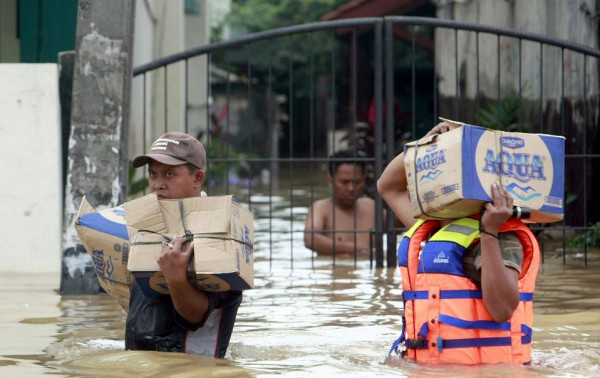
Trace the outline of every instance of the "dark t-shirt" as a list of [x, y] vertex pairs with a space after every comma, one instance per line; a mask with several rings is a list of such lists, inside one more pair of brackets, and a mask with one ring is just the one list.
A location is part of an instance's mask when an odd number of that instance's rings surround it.
[[[499, 233], [499, 242], [502, 256], [505, 265], [514, 269], [520, 273], [524, 254], [522, 245], [517, 235], [513, 232], [506, 232], [504, 233]], [[463, 269], [467, 277], [471, 278], [479, 288], [481, 285], [481, 248], [480, 243], [476, 243], [468, 248], [463, 257]]]
[[135, 282], [132, 286], [128, 315], [126, 320], [125, 341], [125, 348], [132, 350], [145, 350], [179, 352], [185, 352], [209, 356], [223, 358], [227, 350], [238, 310], [242, 299], [242, 291], [216, 292], [205, 292], [209, 300], [209, 308], [205, 316], [199, 323], [191, 324], [180, 316], [175, 309], [170, 296], [165, 296], [154, 298], [146, 297], [140, 287]]

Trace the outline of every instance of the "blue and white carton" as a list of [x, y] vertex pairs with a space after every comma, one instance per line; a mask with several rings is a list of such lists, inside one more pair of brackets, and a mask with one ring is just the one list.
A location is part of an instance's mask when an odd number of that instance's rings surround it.
[[451, 125], [451, 130], [440, 135], [435, 135], [409, 143], [405, 146], [404, 159], [413, 216], [422, 219], [459, 218], [479, 213], [482, 205], [487, 202], [491, 202], [491, 189], [493, 182], [498, 181], [504, 186], [514, 199], [514, 205], [531, 209], [531, 217], [523, 221], [535, 223], [547, 223], [563, 220], [564, 211], [564, 137], [544, 134], [522, 133], [493, 130], [442, 119]]
[[130, 246], [123, 205], [98, 211], [83, 197], [74, 225], [82, 244], [91, 258], [100, 285], [109, 295], [115, 299], [124, 310], [128, 311], [131, 286], [135, 280], [127, 268]]

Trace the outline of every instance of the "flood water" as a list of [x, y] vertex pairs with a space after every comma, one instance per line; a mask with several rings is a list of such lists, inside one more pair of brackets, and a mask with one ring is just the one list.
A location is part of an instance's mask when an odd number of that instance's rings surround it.
[[[304, 248], [300, 231], [303, 227], [301, 207], [289, 209], [289, 204], [282, 200], [279, 207], [284, 213], [275, 213], [272, 219], [262, 218], [266, 208], [257, 195], [255, 253], [255, 289], [245, 292], [226, 359], [222, 360], [185, 354], [129, 351], [123, 351], [125, 313], [111, 297], [106, 295], [76, 296], [61, 296], [56, 293], [61, 279], [58, 275], [0, 274], [0, 293], [2, 300], [0, 315], [0, 377], [37, 377], [47, 375], [55, 377], [364, 377], [414, 377], [443, 375], [449, 377], [581, 377], [600, 376], [600, 269], [600, 260], [595, 254], [589, 257], [587, 269], [580, 256], [569, 256], [564, 266], [562, 256], [554, 257], [555, 250], [546, 251], [536, 290], [533, 344], [533, 366], [424, 367], [394, 358], [386, 359], [390, 347], [401, 331], [401, 297], [399, 272], [395, 269], [371, 269], [369, 262], [337, 259], [333, 268], [331, 258], [317, 258]], [[272, 248], [267, 241], [269, 230], [296, 230], [291, 233], [275, 233]], [[290, 221], [290, 212], [299, 216]]]

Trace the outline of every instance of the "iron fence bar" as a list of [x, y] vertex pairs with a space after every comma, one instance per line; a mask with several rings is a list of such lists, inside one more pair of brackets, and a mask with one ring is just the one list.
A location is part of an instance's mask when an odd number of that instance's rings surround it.
[[[356, 29], [352, 29], [351, 48], [351, 104], [350, 108], [351, 118], [351, 125], [349, 129], [349, 133], [352, 139], [356, 141], [356, 109], [355, 105], [357, 96], [356, 95], [357, 87], [356, 89], [357, 73], [356, 75], [357, 67], [357, 48]], [[357, 142], [352, 143], [353, 155], [353, 179], [356, 183], [356, 174]], [[357, 235], [355, 232], [353, 235], [354, 248], [353, 253], [354, 265], [356, 268], [357, 262]], [[357, 229], [357, 216], [356, 205], [353, 210], [353, 220], [354, 228]], [[363, 167], [363, 175], [365, 170]]]
[[[561, 97], [560, 105], [561, 127], [561, 135], [565, 136], [565, 121], [564, 117], [565, 109], [564, 84], [564, 77], [565, 73], [564, 66], [565, 62], [564, 61], [564, 48], [561, 48], [561, 63], [560, 68], [561, 66], [560, 85], [560, 99]], [[566, 262], [566, 234], [565, 221], [564, 216], [562, 220], [563, 246], [563, 264], [567, 263]]]
[[185, 61], [184, 68], [184, 78], [185, 76], [184, 85], [184, 102], [185, 106], [184, 111], [184, 133], [188, 133], [189, 130], [188, 115], [190, 107], [189, 100], [189, 92], [188, 94], [189, 88], [189, 82], [188, 78], [189, 72], [188, 73], [189, 60], [185, 58], [184, 63]]
[[[315, 155], [314, 144], [315, 137], [314, 136], [314, 62], [314, 49], [312, 48], [314, 45], [314, 32], [310, 32], [310, 39], [310, 76], [309, 100], [310, 104], [309, 111], [310, 144], [309, 151], [309, 155], [311, 159], [310, 166], [310, 175], [311, 179], [310, 192], [310, 207], [315, 201], [314, 181], [315, 179], [315, 164], [314, 160]], [[312, 231], [314, 228], [314, 211], [311, 211], [310, 228]], [[314, 238], [311, 233], [311, 251], [314, 251]], [[314, 269], [314, 257], [315, 253], [311, 253], [311, 265]]]
[[[587, 74], [586, 76], [587, 68], [587, 56], [583, 54], [583, 114], [584, 118], [583, 127], [583, 146], [582, 153], [585, 155], [587, 152], [587, 130], [588, 124], [587, 91]], [[587, 181], [587, 158], [583, 158], [583, 203], [587, 205], [587, 194], [588, 190]], [[587, 231], [586, 231], [584, 239], [586, 241], [584, 244], [584, 263], [586, 267], [588, 263], [587, 248]], [[587, 206], [583, 206], [584, 212], [584, 220], [583, 225], [588, 226]]]
[[[518, 103], [522, 105], [522, 40], [520, 37], [518, 40]], [[521, 118], [521, 111], [519, 111], [518, 118], [519, 122]]]
[[[206, 80], [207, 84], [206, 91], [206, 121], [206, 132], [207, 148], [211, 145], [212, 134], [211, 129], [211, 101], [212, 91], [211, 93], [212, 83], [211, 74], [212, 54], [207, 52], [206, 57]], [[207, 157], [206, 168], [207, 173], [211, 164], [211, 160], [210, 161]]]
[[[382, 118], [382, 95], [383, 75], [382, 58], [383, 56], [382, 41], [383, 26], [381, 20], [375, 25], [374, 34], [375, 53], [374, 72], [375, 112], [375, 139], [378, 146], [383, 146]], [[383, 268], [383, 201], [381, 196], [375, 196], [375, 209], [376, 219], [375, 228], [376, 236], [375, 240], [376, 256], [376, 268]], [[383, 158], [381, 148], [379, 148], [380, 152], [376, 154], [375, 165], [375, 177], [380, 177], [383, 169]]]
[[[437, 124], [438, 116], [438, 87], [437, 64], [437, 57], [436, 50], [434, 47], [433, 55], [432, 60], [433, 58], [433, 120], [432, 124], [434, 125]], [[416, 139], [416, 127], [413, 122], [412, 133], [412, 137]]]
[[167, 133], [168, 129], [168, 118], [167, 120], [168, 106], [168, 66], [164, 66], [164, 78], [163, 82], [164, 90], [164, 105], [163, 109], [164, 115], [163, 114], [164, 128], [163, 133]]
[[[248, 108], [251, 113], [252, 111], [252, 78], [251, 59], [249, 58], [247, 62], [247, 72], [248, 94], [247, 92], [248, 100]], [[252, 212], [252, 187], [251, 180], [253, 176], [253, 165], [249, 163], [248, 168], [249, 169], [248, 176], [247, 185], [248, 195], [249, 211]], [[252, 135], [250, 132], [248, 135], [248, 154], [252, 149]]]
[[475, 40], [476, 56], [475, 58], [476, 64], [476, 118], [478, 123], [480, 123], [479, 114], [481, 97], [480, 90], [480, 58], [479, 39], [480, 33], [475, 31]]
[[[227, 53], [225, 58], [227, 70], [226, 81], [226, 123], [225, 134], [223, 138], [225, 142], [225, 156], [230, 156], [230, 145], [229, 141], [231, 121], [231, 116], [230, 118], [231, 110], [231, 80], [230, 57]], [[225, 192], [229, 194], [229, 179], [230, 167], [229, 162], [226, 162], [225, 177], [224, 176], [225, 188]]]
[[[416, 64], [415, 53], [416, 49], [415, 42], [415, 35], [414, 26], [411, 26], [411, 109], [412, 115], [411, 120], [413, 129], [416, 130], [416, 70]], [[393, 64], [391, 64], [390, 70], [393, 71]], [[433, 124], [437, 124], [437, 119]]]
[[[395, 158], [394, 128], [395, 128], [393, 111], [394, 107], [393, 101], [395, 96], [394, 85], [394, 74], [393, 65], [394, 57], [393, 24], [389, 22], [385, 22], [385, 78], [386, 118], [386, 124], [385, 122], [387, 146], [386, 151], [386, 161], [388, 164]], [[387, 266], [388, 268], [397, 266], [396, 251], [396, 235], [394, 214], [387, 205], [387, 254]], [[415, 112], [413, 107], [413, 121]]]
[[455, 119], [460, 119], [460, 112], [459, 103], [458, 99], [460, 98], [459, 83], [460, 78], [460, 74], [458, 66], [458, 29], [455, 29], [454, 32], [455, 61], [455, 96], [454, 100], [455, 110]]
[[504, 129], [504, 125], [500, 125], [500, 118], [501, 96], [501, 69], [500, 46], [500, 35], [497, 35], [497, 91], [497, 103], [495, 108], [496, 112], [496, 121], [499, 127], [503, 127], [501, 128]]
[[[143, 82], [142, 85], [143, 98], [142, 99], [142, 113], [143, 111], [142, 120], [142, 135], [143, 141], [142, 146], [143, 148], [142, 153], [145, 154], [147, 150], [147, 105], [146, 101], [147, 97], [147, 93], [146, 80], [148, 75], [145, 73], [142, 77]], [[147, 180], [147, 169], [142, 169], [142, 178]], [[146, 189], [144, 189], [144, 194], [146, 194]]]
[[294, 252], [293, 239], [294, 241], [293, 222], [294, 218], [293, 214], [294, 200], [293, 165], [291, 162], [293, 158], [294, 126], [293, 118], [294, 108], [293, 98], [294, 90], [293, 72], [292, 51], [292, 35], [288, 35], [289, 43], [288, 47], [289, 57], [288, 63], [289, 95], [288, 93], [289, 115], [289, 149], [290, 161], [288, 171], [290, 187], [290, 229], [290, 262], [292, 270], [293, 268], [293, 258]]
[[540, 126], [539, 124], [540, 131], [542, 134], [544, 128], [543, 123], [543, 115], [544, 111], [543, 98], [543, 84], [544, 80], [543, 73], [543, 64], [544, 60], [543, 49], [544, 44], [540, 43]]
[[[540, 112], [539, 129], [541, 133], [543, 130], [543, 114], [544, 110], [543, 101], [543, 43], [540, 42], [540, 70], [539, 68], [540, 76], [540, 105], [539, 103], [540, 108]], [[543, 264], [545, 260], [545, 255], [542, 250], [541, 259]]]
[[[351, 110], [352, 124], [354, 128], [357, 121], [357, 67], [358, 62], [357, 55], [357, 40], [356, 29], [352, 29], [351, 50], [351, 57], [352, 61], [351, 70], [351, 99], [352, 103]], [[355, 129], [352, 130], [355, 131]]]
[[[273, 193], [273, 178], [274, 164], [272, 159], [268, 159], [269, 165], [269, 173], [270, 171], [269, 180], [269, 268], [272, 269], [273, 253], [273, 209], [273, 199], [272, 201]], [[273, 92], [273, 82], [272, 65], [272, 61], [270, 58], [268, 61], [268, 86], [269, 96], [272, 96]], [[274, 114], [269, 114], [268, 123], [275, 123]], [[269, 56], [272, 56], [272, 46], [273, 45], [269, 44]], [[272, 129], [273, 125], [270, 125], [269, 131]], [[273, 140], [272, 143], [276, 143]]]
[[[331, 96], [332, 100], [331, 101], [333, 105], [331, 113], [332, 114], [331, 129], [332, 140], [331, 141], [331, 150], [335, 151], [336, 148], [334, 134], [335, 136], [336, 110], [336, 96], [335, 83], [336, 85], [335, 76], [336, 63], [335, 44], [335, 34], [333, 31], [331, 35]], [[336, 258], [336, 242], [335, 231], [334, 231], [332, 237], [333, 235], [333, 245], [332, 262], [335, 266]], [[336, 218], [337, 217], [333, 216], [332, 229], [336, 230]], [[334, 199], [336, 196], [336, 187], [334, 184], [332, 187], [332, 193]], [[335, 204], [336, 203], [332, 202], [332, 214], [335, 214]]]

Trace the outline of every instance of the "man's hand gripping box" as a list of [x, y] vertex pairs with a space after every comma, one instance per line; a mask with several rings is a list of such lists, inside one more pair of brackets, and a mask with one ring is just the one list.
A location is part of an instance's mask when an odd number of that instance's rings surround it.
[[459, 218], [478, 213], [485, 202], [491, 202], [491, 186], [494, 181], [499, 181], [513, 197], [515, 206], [527, 207], [531, 209], [531, 217], [527, 221], [535, 223], [545, 223], [559, 221], [563, 218], [564, 176], [564, 137], [551, 135], [508, 132], [500, 131], [444, 120], [454, 128], [443, 134], [429, 137], [407, 144], [404, 153], [404, 159], [413, 216], [424, 219]]
[[253, 285], [254, 262], [253, 249], [254, 238], [253, 215], [234, 200], [232, 196], [200, 197], [177, 200], [158, 200], [154, 193], [124, 204], [126, 221], [129, 232], [131, 245], [128, 263], [128, 268], [148, 296], [168, 295], [168, 289], [165, 278], [156, 261], [162, 252], [162, 243], [175, 234], [182, 235], [187, 231], [194, 244], [194, 251], [189, 266], [188, 278], [193, 285], [202, 291], [222, 291], [251, 289]]

